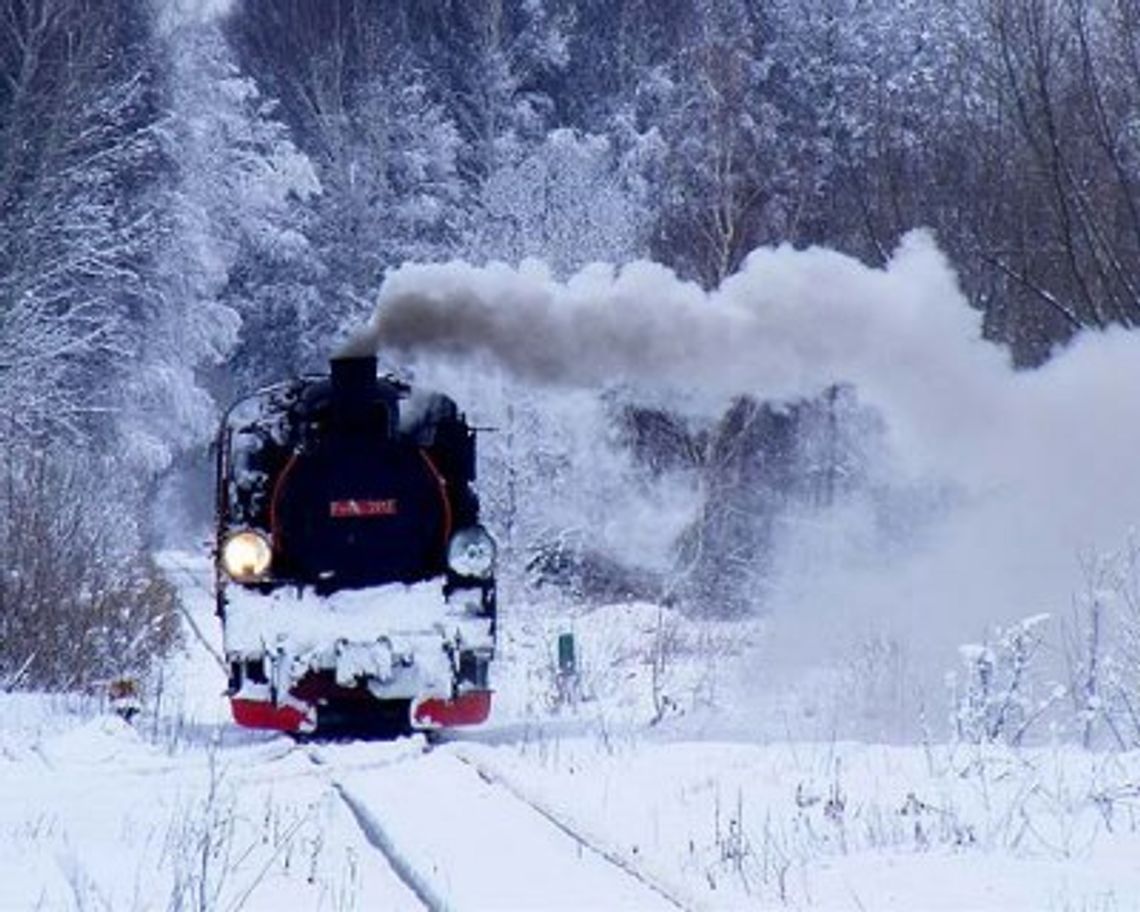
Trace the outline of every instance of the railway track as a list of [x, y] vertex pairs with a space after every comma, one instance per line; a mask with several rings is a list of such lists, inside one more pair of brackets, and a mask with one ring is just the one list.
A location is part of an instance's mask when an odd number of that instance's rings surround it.
[[332, 744], [309, 749], [310, 759], [318, 765], [368, 841], [422, 906], [434, 912], [477, 912], [481, 910], [637, 910], [686, 910], [694, 907], [657, 882], [635, 863], [578, 831], [571, 823], [460, 749], [386, 749], [369, 762], [355, 745], [349, 753]]

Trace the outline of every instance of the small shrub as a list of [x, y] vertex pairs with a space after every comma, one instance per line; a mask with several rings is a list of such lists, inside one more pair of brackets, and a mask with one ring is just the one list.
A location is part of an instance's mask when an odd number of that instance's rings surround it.
[[142, 547], [130, 496], [103, 481], [111, 474], [99, 461], [71, 451], [9, 450], [0, 483], [0, 684], [7, 689], [79, 690], [121, 677], [145, 675], [152, 659], [168, 650], [178, 635], [175, 592]]
[[1044, 627], [1049, 615], [1040, 614], [1025, 619], [1007, 628], [995, 628], [993, 634], [980, 644], [967, 644], [958, 648], [965, 668], [961, 677], [951, 675], [950, 683], [954, 691], [954, 728], [959, 739], [974, 744], [999, 742], [1016, 745], [1021, 743], [1031, 727], [1057, 698], [1055, 693], [1037, 700], [1034, 661], [1044, 642]]
[[1074, 596], [1071, 620], [1062, 630], [1062, 648], [1066, 663], [1072, 709], [1084, 747], [1093, 747], [1107, 733], [1110, 743], [1125, 750], [1140, 746], [1140, 542], [1134, 533], [1120, 551], [1089, 554], [1082, 557], [1084, 587]]

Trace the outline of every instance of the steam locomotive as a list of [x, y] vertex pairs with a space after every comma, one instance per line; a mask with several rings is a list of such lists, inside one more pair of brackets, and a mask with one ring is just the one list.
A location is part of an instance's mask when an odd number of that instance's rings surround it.
[[223, 417], [217, 443], [216, 595], [229, 674], [228, 693], [235, 721], [244, 726], [305, 734], [348, 731], [428, 729], [481, 723], [490, 713], [489, 672], [496, 644], [495, 542], [480, 522], [475, 491], [475, 434], [448, 396], [419, 390], [377, 371], [376, 357], [333, 358], [329, 375], [306, 376], [274, 385], [236, 402]]

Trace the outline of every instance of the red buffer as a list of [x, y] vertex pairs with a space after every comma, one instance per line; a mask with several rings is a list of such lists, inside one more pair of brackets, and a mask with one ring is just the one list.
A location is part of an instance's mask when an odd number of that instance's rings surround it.
[[471, 690], [448, 700], [437, 698], [428, 698], [413, 704], [412, 713], [412, 724], [416, 727], [439, 728], [480, 724], [489, 717], [492, 691], [488, 690]]

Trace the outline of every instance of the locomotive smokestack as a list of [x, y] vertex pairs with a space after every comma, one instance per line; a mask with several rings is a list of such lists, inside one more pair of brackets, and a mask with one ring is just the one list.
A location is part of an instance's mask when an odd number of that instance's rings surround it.
[[379, 433], [391, 439], [398, 422], [398, 404], [388, 384], [379, 381], [377, 375], [378, 360], [375, 354], [339, 354], [330, 359], [330, 374], [332, 417], [337, 426], [352, 433]]
[[330, 359], [330, 376], [334, 398], [346, 405], [361, 405], [376, 399], [376, 384], [378, 361], [376, 355], [355, 355], [353, 356], [338, 356]]

